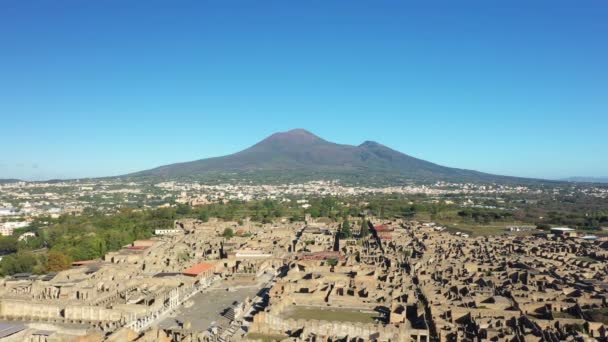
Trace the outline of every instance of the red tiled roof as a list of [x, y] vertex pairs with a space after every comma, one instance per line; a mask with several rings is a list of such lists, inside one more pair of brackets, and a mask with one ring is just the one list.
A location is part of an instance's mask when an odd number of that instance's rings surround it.
[[384, 225], [375, 226], [374, 228], [377, 232], [382, 231], [392, 231], [395, 229], [387, 225], [383, 224]]
[[143, 239], [141, 240], [137, 240], [133, 241], [132, 245], [135, 246], [141, 246], [143, 245], [147, 246], [151, 246], [157, 241], [155, 240], [147, 239]]
[[200, 263], [198, 264], [193, 266], [187, 269], [182, 272], [184, 275], [193, 276], [197, 276], [202, 273], [206, 272], [215, 268], [215, 265], [210, 263]]

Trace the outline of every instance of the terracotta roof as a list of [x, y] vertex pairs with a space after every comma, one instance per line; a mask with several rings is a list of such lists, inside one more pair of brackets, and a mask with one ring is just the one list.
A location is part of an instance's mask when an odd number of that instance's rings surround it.
[[199, 263], [187, 269], [182, 272], [184, 275], [193, 276], [197, 276], [202, 273], [206, 272], [215, 268], [215, 264], [207, 263]]
[[374, 227], [375, 230], [378, 231], [392, 231], [395, 229], [387, 225], [383, 224], [384, 225], [379, 225]]
[[130, 245], [135, 246], [151, 246], [157, 241], [155, 240], [146, 239], [144, 240], [136, 240]]

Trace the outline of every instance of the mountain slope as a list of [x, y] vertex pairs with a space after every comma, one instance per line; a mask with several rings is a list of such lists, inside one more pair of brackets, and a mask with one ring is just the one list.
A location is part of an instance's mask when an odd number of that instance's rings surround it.
[[562, 178], [563, 181], [579, 183], [608, 183], [608, 177], [585, 177], [577, 176], [575, 177], [571, 177], [563, 179]]
[[364, 179], [369, 177], [427, 182], [440, 180], [451, 181], [492, 182], [526, 182], [531, 180], [492, 175], [474, 171], [445, 167], [404, 154], [372, 141], [367, 141], [358, 146], [337, 144], [325, 140], [303, 129], [296, 129], [286, 132], [276, 133], [249, 148], [231, 155], [168, 165], [128, 175], [132, 177], [154, 177], [171, 178], [194, 177], [212, 174], [223, 174], [227, 173], [257, 175], [271, 174], [280, 175], [310, 175], [338, 177], [345, 176]]

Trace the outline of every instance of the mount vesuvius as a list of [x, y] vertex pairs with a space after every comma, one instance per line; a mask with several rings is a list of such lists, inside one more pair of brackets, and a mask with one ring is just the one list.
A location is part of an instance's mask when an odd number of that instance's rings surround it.
[[426, 182], [442, 181], [468, 182], [527, 183], [539, 181], [529, 179], [494, 175], [475, 171], [442, 166], [401, 153], [376, 142], [366, 141], [358, 146], [338, 144], [327, 141], [303, 129], [295, 129], [290, 131], [277, 133], [242, 151], [230, 155], [162, 166], [156, 168], [127, 175], [127, 177], [192, 178], [227, 174], [263, 178], [304, 178], [308, 179], [331, 178], [347, 178], [361, 181], [372, 180], [380, 180], [384, 182], [401, 181]]

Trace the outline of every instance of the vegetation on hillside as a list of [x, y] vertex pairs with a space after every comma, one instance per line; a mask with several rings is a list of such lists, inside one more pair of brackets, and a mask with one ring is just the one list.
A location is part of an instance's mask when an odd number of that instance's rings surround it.
[[448, 181], [459, 182], [495, 182], [507, 184], [539, 184], [539, 180], [494, 175], [468, 170], [446, 167], [413, 157], [372, 141], [367, 141], [357, 146], [338, 144], [324, 140], [305, 130], [298, 129], [287, 132], [277, 133], [240, 152], [225, 156], [167, 165], [123, 176], [137, 180], [162, 178], [207, 180], [221, 177], [225, 178], [237, 177], [242, 180], [261, 180], [267, 183], [284, 182], [290, 179], [298, 182], [323, 179], [340, 179], [344, 182], [353, 183], [378, 184], [400, 183], [409, 181], [424, 182]]

